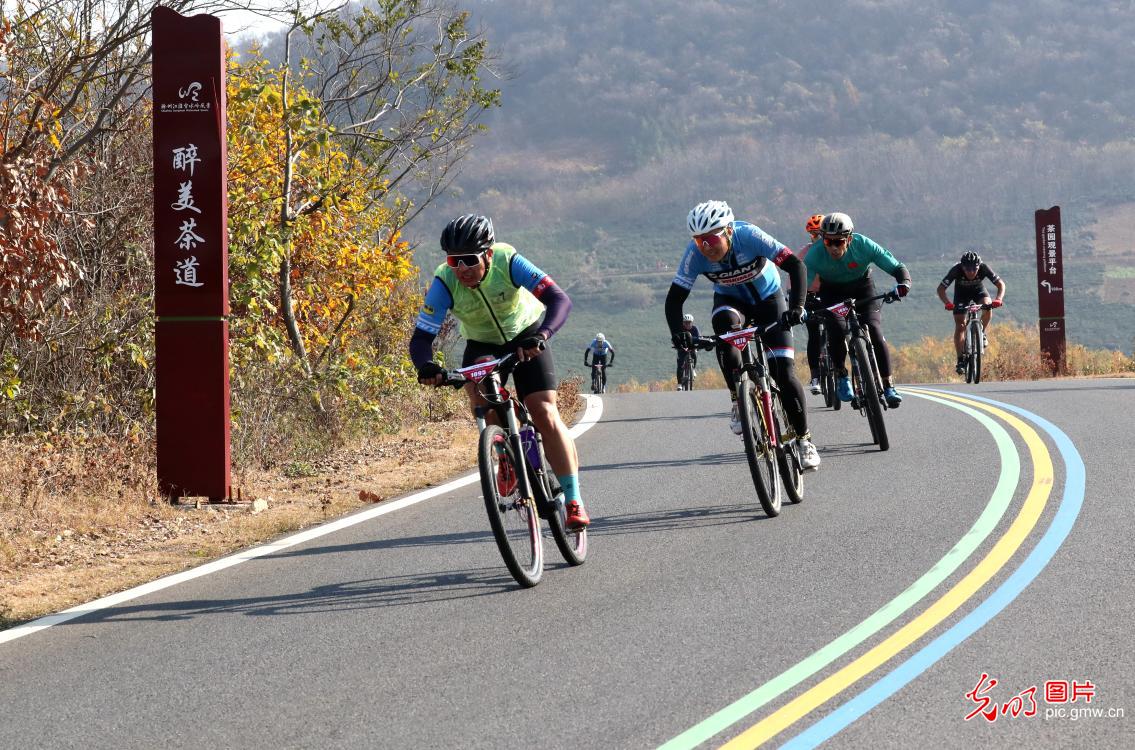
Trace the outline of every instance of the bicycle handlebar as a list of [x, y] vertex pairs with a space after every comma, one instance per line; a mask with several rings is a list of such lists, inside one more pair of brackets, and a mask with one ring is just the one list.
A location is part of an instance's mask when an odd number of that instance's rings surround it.
[[824, 317], [837, 317], [829, 308], [844, 305], [853, 308], [857, 308], [868, 303], [880, 300], [887, 304], [897, 302], [902, 299], [894, 291], [889, 291], [884, 293], [860, 299], [850, 298], [839, 300], [829, 305], [825, 302], [818, 301], [810, 307], [806, 304], [805, 309], [812, 313], [817, 313]]

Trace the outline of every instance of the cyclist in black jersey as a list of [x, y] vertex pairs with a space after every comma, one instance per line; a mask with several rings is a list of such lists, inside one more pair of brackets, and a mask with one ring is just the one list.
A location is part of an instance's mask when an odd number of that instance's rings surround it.
[[[994, 308], [1002, 306], [1006, 287], [1004, 280], [986, 264], [975, 251], [969, 250], [962, 255], [959, 262], [950, 269], [937, 288], [937, 294], [947, 310], [954, 311], [955, 330], [954, 335], [954, 343], [957, 356], [956, 371], [960, 374], [965, 374], [965, 359], [963, 353], [964, 340], [965, 306], [972, 304], [990, 305]], [[991, 320], [993, 309], [983, 309], [981, 316], [984, 344], [988, 343], [986, 331]], [[992, 301], [982, 282], [987, 279], [994, 284], [997, 290], [997, 296]], [[947, 299], [946, 290], [954, 283], [954, 295], [952, 301]]]

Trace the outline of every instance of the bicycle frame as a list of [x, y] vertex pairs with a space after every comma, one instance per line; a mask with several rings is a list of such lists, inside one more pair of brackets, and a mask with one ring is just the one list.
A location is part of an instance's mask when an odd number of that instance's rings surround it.
[[478, 432], [483, 431], [487, 425], [486, 413], [490, 411], [497, 415], [499, 422], [506, 430], [509, 441], [522, 465], [518, 467], [518, 482], [523, 500], [534, 500], [535, 496], [529, 478], [527, 469], [529, 465], [537, 469], [544, 468], [540, 456], [540, 437], [526, 407], [502, 386], [503, 379], [520, 362], [511, 354], [502, 358], [455, 369], [465, 380], [474, 382], [488, 406], [477, 406], [474, 411]]
[[[865, 344], [871, 371], [870, 376], [874, 379], [880, 403], [884, 409], [889, 408], [882, 396], [883, 386], [875, 351], [869, 328], [860, 321], [856, 306], [879, 300], [892, 301], [891, 293], [887, 293], [862, 299], [849, 298], [830, 306], [824, 307], [817, 311], [830, 319], [845, 319], [849, 325], [844, 339], [848, 343], [854, 338], [862, 338]], [[860, 371], [854, 357], [850, 357], [851, 361], [851, 373], [854, 394], [862, 393], [861, 383], [866, 375]], [[828, 342], [825, 324], [825, 349]], [[865, 407], [859, 404], [854, 407], [861, 410]], [[825, 352], [831, 360], [830, 353]]]
[[779, 392], [776, 384], [769, 376], [766, 361], [766, 351], [760, 334], [781, 324], [778, 320], [764, 327], [751, 327], [725, 333], [709, 338], [726, 342], [739, 350], [742, 358], [742, 365], [736, 385], [741, 385], [743, 375], [747, 375], [750, 380], [756, 384], [761, 405], [761, 417], [772, 448], [778, 448], [780, 437], [773, 428], [772, 401], [773, 394]]

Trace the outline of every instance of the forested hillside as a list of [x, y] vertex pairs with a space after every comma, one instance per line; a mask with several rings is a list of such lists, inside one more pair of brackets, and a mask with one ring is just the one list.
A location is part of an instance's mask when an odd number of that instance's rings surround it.
[[[426, 268], [436, 262], [436, 233], [447, 214], [476, 210], [493, 215], [497, 228], [573, 289], [578, 311], [565, 335], [581, 348], [599, 320], [617, 336], [622, 314], [657, 308], [685, 239], [684, 216], [692, 204], [709, 197], [728, 199], [740, 217], [756, 222], [793, 247], [804, 243], [803, 220], [814, 211], [845, 210], [862, 230], [917, 267], [916, 288], [927, 308], [898, 325], [897, 339], [942, 332], [932, 288], [961, 248], [975, 246], [996, 264], [1011, 270], [1012, 314], [1027, 322], [1036, 310], [1031, 271], [1033, 210], [1059, 203], [1064, 211], [1066, 252], [1069, 257], [1069, 331], [1089, 344], [1130, 349], [1135, 308], [1096, 297], [1100, 278], [1129, 278], [1135, 255], [1130, 248], [1093, 258], [1099, 211], [1135, 200], [1134, 98], [1124, 95], [1121, 83], [1132, 78], [1135, 17], [1130, 2], [1078, 3], [1050, 0], [1031, 3], [892, 0], [844, 2], [620, 0], [599, 6], [578, 0], [489, 0], [469, 5], [502, 61], [502, 104], [484, 119], [490, 130], [466, 162], [452, 192], [411, 228]], [[652, 336], [664, 342], [660, 311], [654, 310]], [[669, 358], [644, 354], [658, 372]]]

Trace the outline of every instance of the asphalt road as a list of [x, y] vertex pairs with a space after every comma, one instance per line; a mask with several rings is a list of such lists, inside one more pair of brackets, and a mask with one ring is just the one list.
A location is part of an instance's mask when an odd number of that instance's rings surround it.
[[[769, 745], [855, 747], [1130, 747], [1135, 745], [1135, 558], [1131, 550], [1135, 379], [940, 386], [963, 401], [908, 389], [903, 407], [886, 413], [893, 448], [885, 454], [868, 445], [867, 421], [854, 412], [812, 408], [809, 416], [824, 465], [805, 479], [806, 501], [768, 520], [755, 499], [739, 439], [727, 429], [725, 392], [604, 395], [602, 420], [579, 439], [582, 487], [593, 519], [589, 560], [580, 568], [566, 568], [549, 538], [545, 579], [533, 590], [518, 589], [499, 562], [475, 484], [277, 552], [0, 644], [0, 748], [216, 748], [463, 747], [615, 748]], [[988, 700], [995, 717], [964, 719]], [[1077, 695], [1074, 702], [1059, 701], [1062, 684]]]

